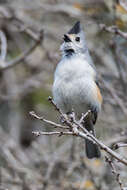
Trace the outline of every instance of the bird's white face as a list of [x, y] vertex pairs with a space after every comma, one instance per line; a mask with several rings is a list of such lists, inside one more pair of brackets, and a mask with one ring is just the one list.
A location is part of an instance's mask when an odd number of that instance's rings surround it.
[[65, 34], [63, 40], [64, 38], [64, 41], [62, 45], [61, 46], [60, 50], [61, 50], [63, 54], [67, 55], [75, 53], [82, 53], [85, 49], [85, 41], [82, 33], [81, 32], [77, 34]]

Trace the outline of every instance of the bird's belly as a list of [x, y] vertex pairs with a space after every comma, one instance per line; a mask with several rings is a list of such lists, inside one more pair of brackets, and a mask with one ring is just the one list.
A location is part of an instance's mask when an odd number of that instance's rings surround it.
[[70, 112], [73, 110], [75, 110], [73, 111], [79, 115], [80, 115], [87, 112], [90, 106], [90, 102], [89, 100], [91, 93], [91, 89], [89, 86], [88, 82], [84, 80], [82, 82], [81, 78], [79, 81], [77, 80], [66, 82], [61, 80], [61, 81], [59, 80], [54, 83], [53, 90], [53, 94], [54, 100], [59, 108], [65, 113]]

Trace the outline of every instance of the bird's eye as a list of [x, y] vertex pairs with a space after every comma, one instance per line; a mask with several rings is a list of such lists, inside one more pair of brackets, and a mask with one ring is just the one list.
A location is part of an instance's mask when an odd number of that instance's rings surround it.
[[76, 37], [75, 40], [75, 41], [80, 42], [80, 37]]

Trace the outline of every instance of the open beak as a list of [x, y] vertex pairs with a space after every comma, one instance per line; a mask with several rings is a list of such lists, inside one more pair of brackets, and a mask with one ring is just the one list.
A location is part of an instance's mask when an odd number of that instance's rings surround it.
[[66, 42], [71, 42], [71, 40], [68, 35], [64, 34], [63, 40]]

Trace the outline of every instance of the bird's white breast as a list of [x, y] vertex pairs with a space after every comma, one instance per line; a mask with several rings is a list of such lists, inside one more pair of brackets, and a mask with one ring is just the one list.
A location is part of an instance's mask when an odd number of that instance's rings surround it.
[[59, 78], [59, 77], [66, 80], [67, 79], [68, 81], [68, 78], [73, 80], [73, 78], [76, 79], [74, 78], [81, 77], [89, 77], [89, 76], [94, 78], [95, 76], [95, 72], [93, 68], [85, 59], [81, 57], [82, 58], [78, 58], [78, 56], [74, 56], [71, 58], [66, 58], [66, 57], [63, 59], [62, 60], [58, 65], [56, 69], [55, 75], [55, 79]]
[[58, 106], [60, 108], [65, 112], [70, 112], [73, 108], [75, 112], [85, 113], [88, 109], [88, 103], [89, 105], [91, 101], [94, 101], [94, 93], [96, 86], [94, 80], [95, 76], [95, 72], [93, 68], [85, 59], [81, 58], [79, 59], [77, 56], [70, 58], [64, 58], [58, 65], [56, 69], [54, 80], [53, 89], [53, 94], [54, 100]]

